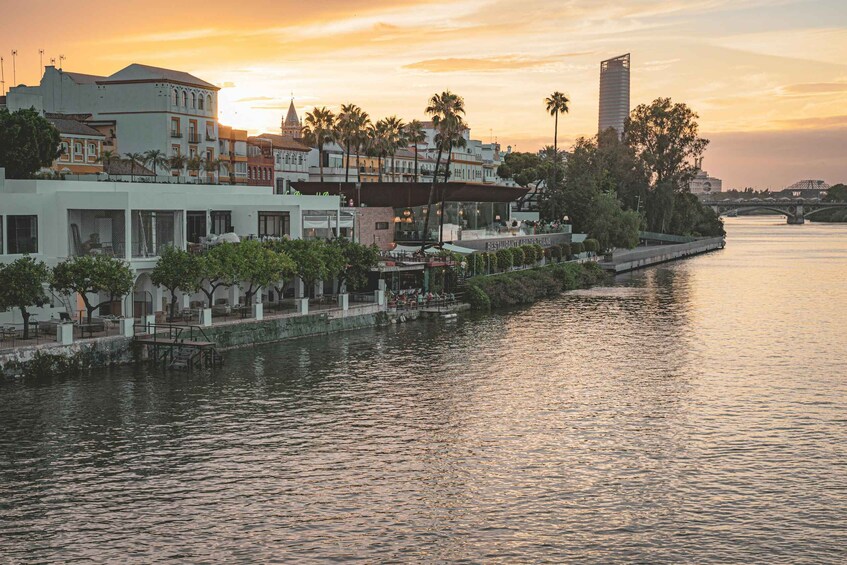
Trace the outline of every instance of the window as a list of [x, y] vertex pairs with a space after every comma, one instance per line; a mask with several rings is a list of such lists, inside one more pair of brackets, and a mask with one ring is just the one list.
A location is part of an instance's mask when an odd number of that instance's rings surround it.
[[206, 107], [208, 111], [212, 111], [213, 110], [212, 103], [212, 99], [210, 95], [207, 95], [206, 100]]
[[177, 89], [173, 89], [172, 92], [172, 104], [176, 106], [179, 102]]
[[199, 243], [201, 237], [206, 237], [206, 211], [187, 211], [187, 234], [188, 242], [195, 243]]
[[378, 230], [388, 230], [389, 228], [389, 222], [376, 222], [375, 225], [375, 229]]
[[187, 92], [183, 91], [182, 94], [182, 105], [183, 107], [187, 107], [188, 104], [187, 99]]
[[195, 93], [192, 93], [191, 96], [191, 107], [192, 109], [196, 109], [197, 105], [197, 102]]
[[18, 216], [11, 215], [7, 217], [7, 230], [8, 254], [38, 253], [38, 219], [36, 215]]
[[89, 143], [88, 146], [88, 151], [90, 156], [97, 156], [97, 147], [96, 143]]
[[175, 118], [171, 118], [171, 136], [176, 138], [181, 137], [181, 122], [179, 118], [173, 117]]
[[67, 161], [70, 159], [70, 153], [69, 155], [70, 150], [68, 142], [62, 140], [61, 145], [61, 151], [60, 160]]
[[227, 233], [232, 231], [231, 220], [231, 211], [211, 211], [211, 226], [210, 233], [219, 235], [223, 233]]
[[290, 233], [290, 221], [288, 213], [278, 212], [258, 212], [258, 235], [261, 237], [269, 236], [274, 237], [281, 237]]
[[204, 99], [202, 95], [200, 95], [198, 99], [198, 109], [203, 110], [204, 108]]

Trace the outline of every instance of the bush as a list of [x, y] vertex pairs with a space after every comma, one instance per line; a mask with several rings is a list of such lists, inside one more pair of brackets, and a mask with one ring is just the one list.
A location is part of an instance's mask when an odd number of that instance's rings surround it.
[[472, 275], [477, 275], [485, 273], [486, 269], [486, 264], [485, 257], [483, 253], [474, 253], [469, 257], [468, 266], [471, 271]]
[[562, 259], [567, 261], [572, 259], [572, 248], [568, 243], [564, 243], [559, 245], [561, 255]]
[[496, 255], [497, 266], [504, 271], [508, 271], [513, 265], [513, 255], [511, 250], [507, 248], [497, 250]]
[[526, 262], [526, 255], [523, 249], [519, 247], [511, 249], [513, 264], [515, 266], [523, 266]]
[[586, 251], [596, 253], [600, 251], [600, 246], [598, 240], [591, 238], [584, 240], [584, 246]]
[[487, 294], [477, 286], [472, 285], [468, 287], [468, 290], [466, 300], [471, 306], [472, 310], [489, 310], [491, 306], [490, 300]]
[[559, 260], [562, 258], [562, 250], [561, 246], [557, 245], [553, 245], [546, 250], [548, 257]]
[[601, 268], [594, 263], [583, 264], [561, 263], [537, 269], [505, 273], [489, 277], [481, 277], [473, 279], [469, 282], [468, 301], [474, 309], [496, 308], [531, 303], [546, 297], [554, 296], [564, 290], [571, 290], [599, 282], [605, 275]]
[[544, 256], [544, 250], [541, 245], [537, 244], [532, 244], [531, 246], [535, 251], [535, 257], [536, 261], [540, 261]]
[[585, 251], [585, 247], [583, 243], [581, 242], [572, 242], [570, 245], [572, 253], [575, 256]]

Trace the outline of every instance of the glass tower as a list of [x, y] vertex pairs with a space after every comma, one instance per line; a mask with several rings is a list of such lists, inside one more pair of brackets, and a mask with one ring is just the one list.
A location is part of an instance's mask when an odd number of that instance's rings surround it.
[[630, 107], [630, 53], [607, 60], [601, 62], [600, 79], [599, 112], [599, 133], [611, 127], [615, 129], [619, 135], [623, 134], [624, 122], [629, 113]]

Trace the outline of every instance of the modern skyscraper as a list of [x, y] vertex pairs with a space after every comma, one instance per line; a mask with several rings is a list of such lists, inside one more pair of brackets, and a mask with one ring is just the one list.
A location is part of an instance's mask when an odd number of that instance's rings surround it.
[[615, 129], [620, 136], [624, 132], [624, 122], [629, 113], [630, 107], [630, 53], [607, 60], [601, 62], [600, 79], [599, 112], [599, 133], [611, 127]]

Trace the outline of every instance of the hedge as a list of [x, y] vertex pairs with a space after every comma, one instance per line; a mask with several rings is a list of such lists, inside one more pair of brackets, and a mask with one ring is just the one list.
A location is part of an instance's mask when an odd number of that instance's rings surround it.
[[496, 256], [498, 267], [504, 271], [508, 271], [514, 264], [512, 251], [508, 248], [504, 248], [496, 251]]
[[577, 255], [585, 251], [585, 247], [583, 243], [581, 242], [574, 242], [570, 244], [571, 250], [573, 255]]
[[591, 238], [584, 240], [584, 246], [586, 251], [597, 253], [600, 249], [600, 245], [598, 240]]
[[604, 279], [605, 274], [596, 263], [577, 264], [573, 263], [558, 263], [537, 269], [512, 272], [486, 277], [475, 277], [468, 280], [468, 301], [474, 309], [498, 308], [531, 303], [543, 298], [557, 295], [561, 292], [592, 285]]
[[569, 243], [563, 243], [559, 245], [561, 256], [564, 260], [570, 260], [572, 257], [572, 249]]
[[525, 264], [526, 255], [523, 249], [519, 247], [515, 247], [510, 250], [512, 254], [513, 266], [521, 266]]

